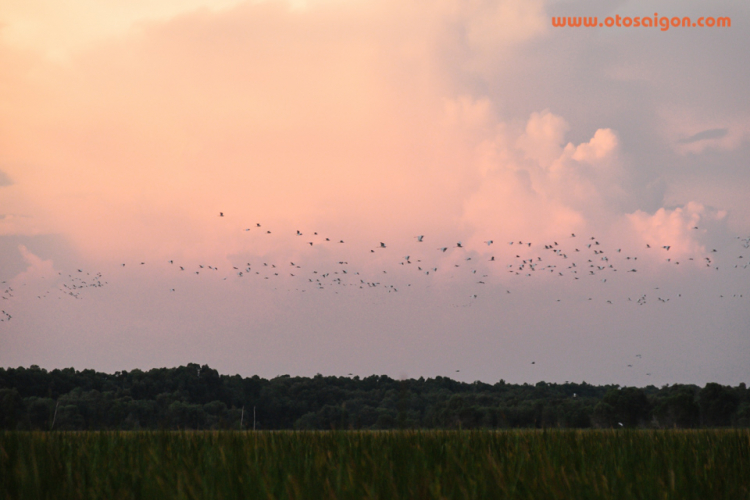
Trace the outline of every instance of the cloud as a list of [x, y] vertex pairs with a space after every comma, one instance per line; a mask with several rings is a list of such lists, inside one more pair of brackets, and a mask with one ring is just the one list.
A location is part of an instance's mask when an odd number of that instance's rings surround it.
[[42, 230], [35, 224], [34, 219], [27, 215], [10, 213], [8, 214], [3, 214], [0, 218], [0, 236], [15, 235], [26, 235], [28, 236], [42, 234], [46, 232]]
[[11, 282], [17, 285], [20, 285], [41, 279], [46, 279], [50, 284], [57, 276], [57, 272], [54, 267], [52, 260], [42, 260], [41, 258], [29, 251], [25, 245], [19, 245], [18, 250], [27, 266], [26, 269], [14, 277]]
[[11, 46], [38, 51], [56, 62], [69, 62], [72, 52], [107, 38], [123, 36], [140, 23], [168, 20], [182, 13], [202, 9], [221, 9], [236, 5], [241, 0], [217, 0], [208, 2], [204, 0], [163, 0], [151, 2], [119, 0], [103, 3], [90, 0], [80, 0], [68, 3], [64, 6], [51, 2], [32, 0], [27, 2], [6, 2], [3, 6], [1, 29], [4, 41]]
[[490, 56], [493, 51], [504, 50], [510, 45], [528, 41], [546, 32], [549, 24], [545, 11], [545, 2], [538, 0], [511, 0], [499, 1], [481, 0], [472, 2], [456, 2], [461, 12], [459, 19], [463, 21], [465, 29], [467, 43], [472, 50], [484, 57]]
[[[593, 235], [606, 247], [645, 251], [645, 244], [672, 246], [655, 256], [705, 248], [725, 232], [728, 221], [750, 222], [747, 194], [749, 53], [731, 49], [748, 45], [748, 30], [702, 30], [550, 29], [549, 12], [637, 15], [653, 12], [647, 2], [437, 0], [434, 4], [397, 0], [223, 2], [217, 9], [200, 0], [151, 2], [77, 0], [62, 7], [34, 0], [16, 3], [0, 15], [0, 86], [3, 90], [0, 164], [14, 184], [1, 190], [0, 214], [19, 214], [0, 219], [7, 260], [20, 242], [51, 256], [59, 269], [101, 270], [112, 285], [75, 302], [36, 300], [15, 338], [26, 347], [42, 344], [33, 340], [59, 334], [61, 342], [48, 344], [49, 359], [104, 360], [106, 365], [179, 363], [209, 352], [243, 370], [312, 369], [326, 356], [377, 371], [392, 362], [395, 344], [405, 360], [427, 366], [466, 350], [466, 363], [485, 366], [496, 380], [513, 367], [477, 359], [520, 358], [509, 340], [531, 354], [554, 339], [587, 357], [608, 360], [598, 370], [600, 380], [613, 377], [607, 354], [633, 345], [633, 336], [622, 332], [623, 324], [669, 353], [686, 338], [681, 326], [710, 322], [721, 316], [746, 325], [746, 307], [726, 316], [724, 308], [668, 306], [637, 311], [618, 305], [616, 315], [580, 304], [564, 308], [574, 322], [561, 321], [559, 309], [534, 307], [540, 296], [586, 289], [615, 295], [617, 279], [639, 289], [653, 277], [641, 272], [570, 289], [584, 280], [546, 280], [524, 300], [501, 289], [502, 300], [490, 301], [459, 260], [491, 252], [500, 262], [513, 249], [507, 241], [558, 242], [568, 248]], [[231, 267], [266, 262], [287, 268], [292, 261], [325, 274], [345, 260], [367, 280], [401, 284], [417, 266], [441, 269], [395, 295], [356, 288], [298, 292], [296, 277], [252, 281]], [[5, 271], [47, 274], [53, 265], [27, 252]], [[457, 289], [480, 288], [474, 308], [454, 308]], [[76, 358], [59, 357], [96, 334], [98, 345]], [[730, 13], [739, 25], [748, 18], [729, 2], [710, 6]], [[704, 2], [685, 0], [678, 15], [705, 10]], [[181, 273], [177, 263], [191, 269], [210, 264], [222, 271]], [[697, 292], [704, 283], [690, 274], [683, 290]], [[42, 246], [23, 235], [57, 235]], [[562, 381], [570, 360], [556, 355]], [[325, 245], [324, 237], [347, 240], [344, 246]], [[406, 254], [424, 262], [399, 266]], [[244, 231], [260, 223], [272, 233]], [[131, 353], [125, 362], [120, 347], [130, 342]], [[321, 243], [305, 244], [316, 230]], [[564, 332], [587, 332], [578, 341]], [[718, 345], [713, 335], [698, 346]], [[8, 365], [15, 351], [2, 350]], [[53, 301], [60, 314], [47, 314]], [[717, 355], [712, 366], [725, 366]]]
[[532, 113], [523, 128], [498, 121], [495, 126], [495, 136], [484, 141], [476, 147], [475, 166], [481, 177], [478, 189], [468, 198], [464, 206], [464, 223], [477, 230], [471, 244], [487, 253], [504, 252], [479, 245], [482, 240], [494, 235], [500, 240], [520, 239], [534, 242], [554, 240], [572, 233], [599, 235], [613, 245], [639, 252], [648, 244], [656, 248], [669, 246], [671, 258], [704, 253], [706, 245], [727, 233], [728, 211], [709, 207], [697, 201], [689, 201], [675, 207], [662, 207], [650, 213], [640, 208], [632, 210], [633, 205], [638, 205], [640, 195], [630, 176], [618, 134], [610, 128], [598, 128], [588, 141], [577, 144], [565, 141], [571, 126], [561, 117], [546, 110]]
[[541, 113], [536, 112], [532, 114], [526, 125], [525, 133], [518, 140], [518, 146], [524, 151], [527, 158], [538, 161], [541, 166], [549, 167], [554, 160], [560, 157], [563, 147], [563, 138], [570, 128], [564, 119], [545, 110]]
[[732, 113], [717, 115], [715, 111], [705, 110], [688, 105], [679, 106], [662, 106], [659, 112], [659, 117], [661, 124], [661, 136], [669, 143], [672, 150], [679, 155], [684, 156], [690, 154], [697, 155], [709, 151], [735, 151], [750, 139], [750, 122], [747, 117]]
[[4, 171], [0, 171], [0, 187], [9, 186], [13, 184], [13, 182]]
[[682, 144], [688, 144], [704, 140], [713, 139], [719, 139], [725, 137], [728, 133], [728, 129], [724, 128], [716, 128], [714, 129], [710, 129], [699, 132], [689, 137], [681, 139], [678, 142]]
[[479, 187], [466, 201], [464, 215], [467, 222], [489, 234], [504, 234], [503, 238], [513, 239], [514, 233], [537, 241], [581, 231], [583, 228], [598, 229], [622, 215], [620, 200], [628, 196], [623, 187], [624, 173], [619, 156], [619, 143], [616, 133], [610, 129], [598, 129], [590, 140], [579, 144], [565, 143], [565, 137], [571, 126], [561, 117], [546, 110], [532, 113], [522, 130], [502, 122], [495, 125], [495, 136], [476, 146], [476, 167], [482, 177]]
[[[675, 108], [652, 106], [661, 74], [658, 60], [618, 52], [608, 44], [591, 44], [604, 34], [579, 34], [549, 29], [548, 4], [540, 1], [464, 2], [445, 0], [428, 12], [411, 2], [310, 3], [295, 6], [275, 1], [242, 3], [219, 10], [170, 7], [166, 13], [128, 17], [128, 28], [91, 36], [64, 64], [30, 58], [33, 71], [18, 62], [9, 94], [16, 98], [0, 122], [12, 145], [7, 154], [37, 167], [11, 169], [15, 192], [14, 211], [33, 214], [33, 232], [61, 232], [87, 256], [154, 253], [162, 257], [174, 254], [244, 255], [250, 245], [260, 253], [282, 251], [284, 244], [243, 238], [242, 229], [259, 221], [275, 227], [326, 229], [347, 239], [412, 238], [416, 231], [457, 237], [469, 227], [482, 231], [527, 232], [539, 237], [589, 227], [604, 227], [636, 209], [653, 212], [663, 205], [663, 193], [677, 182], [662, 171], [689, 148], [734, 147], [743, 129], [742, 123], [695, 112], [693, 121], [682, 120]], [[641, 83], [613, 86], [606, 69], [618, 65], [643, 67], [653, 88]], [[727, 134], [681, 144], [682, 139], [715, 129], [726, 129]], [[2, 226], [7, 235], [20, 230], [18, 221]], [[218, 225], [214, 214], [221, 211], [231, 214]], [[24, 58], [5, 46], [7, 58]], [[673, 205], [702, 200], [694, 195]], [[566, 52], [577, 56], [561, 64]]]
[[[708, 128], [691, 134], [693, 130], [716, 124], [716, 119], [692, 117], [683, 119], [680, 123], [676, 122], [677, 117], [671, 119], [668, 126], [671, 130], [669, 137], [674, 151], [681, 155], [692, 154], [701, 154], [707, 151], [731, 151], [737, 149], [750, 138], [750, 122], [745, 119], [738, 118], [734, 119], [726, 117], [723, 120], [724, 124], [729, 126]], [[684, 113], [679, 113], [684, 116]]]
[[459, 128], [463, 130], [472, 130], [482, 129], [493, 125], [496, 120], [492, 104], [487, 97], [475, 99], [470, 95], [462, 95], [454, 99], [445, 99], [445, 125]]
[[640, 210], [626, 216], [643, 248], [647, 244], [655, 248], [669, 247], [670, 257], [689, 255], [705, 254], [706, 250], [705, 243], [701, 242], [710, 231], [712, 234], [721, 233], [722, 226], [726, 221], [727, 211], [713, 209], [696, 202], [690, 202], [684, 206], [672, 208], [661, 208], [651, 215]]

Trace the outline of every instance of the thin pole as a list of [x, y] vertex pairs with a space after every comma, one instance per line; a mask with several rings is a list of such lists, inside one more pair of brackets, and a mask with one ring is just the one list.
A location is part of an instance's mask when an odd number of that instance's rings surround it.
[[51, 431], [53, 428], [56, 420], [56, 416], [59, 404], [59, 400], [58, 398], [56, 405], [53, 417], [53, 420], [50, 429]]
[[242, 408], [241, 418], [240, 429], [241, 430], [243, 426], [244, 412], [244, 405]]
[[256, 417], [255, 419], [256, 414], [255, 405], [253, 408], [253, 431], [255, 431], [256, 427]]

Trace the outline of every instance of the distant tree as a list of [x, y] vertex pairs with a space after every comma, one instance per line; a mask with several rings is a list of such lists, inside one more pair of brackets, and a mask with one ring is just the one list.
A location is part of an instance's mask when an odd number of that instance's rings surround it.
[[591, 416], [594, 409], [589, 403], [582, 399], [577, 399], [568, 398], [560, 407], [560, 426], [568, 428], [588, 428], [592, 426]]
[[26, 411], [25, 421], [23, 427], [32, 430], [49, 430], [51, 425], [56, 404], [55, 400], [48, 398], [41, 398], [34, 396], [24, 399], [24, 404]]
[[740, 398], [736, 391], [730, 387], [725, 387], [715, 383], [709, 383], [698, 393], [698, 404], [700, 408], [701, 425], [709, 427], [722, 426], [728, 426], [732, 424], [732, 421], [739, 406]]
[[654, 400], [654, 415], [659, 425], [663, 427], [673, 427], [688, 428], [697, 427], [700, 423], [700, 408], [696, 400], [698, 388], [694, 386], [680, 385], [673, 385], [675, 386], [663, 388], [661, 392]]
[[633, 427], [646, 425], [650, 418], [651, 406], [646, 395], [642, 389], [631, 387], [626, 387], [621, 389], [611, 389], [607, 392], [602, 400], [594, 409], [594, 418], [599, 426], [608, 427]]
[[182, 367], [124, 371], [109, 374], [69, 368], [49, 372], [34, 365], [28, 368], [0, 368], [0, 428], [49, 429], [55, 419], [54, 429], [216, 429], [250, 427], [250, 412], [255, 408], [257, 429], [328, 429], [461, 428], [606, 427], [659, 425], [671, 427], [750, 425], [750, 393], [744, 383], [735, 388], [709, 384], [704, 389], [686, 385], [638, 388], [570, 383], [509, 384], [502, 380], [495, 384], [461, 382], [444, 377], [395, 380], [383, 374], [354, 378], [317, 375], [311, 378], [284, 375], [271, 379], [223, 375], [206, 365], [190, 364]]
[[82, 430], [86, 429], [84, 417], [81, 415], [77, 406], [73, 404], [63, 404], [61, 403], [57, 409], [57, 413], [54, 419], [54, 430]]
[[19, 423], [23, 416], [24, 408], [23, 401], [16, 388], [9, 389], [4, 387], [0, 391], [0, 428], [5, 429], [14, 429]]

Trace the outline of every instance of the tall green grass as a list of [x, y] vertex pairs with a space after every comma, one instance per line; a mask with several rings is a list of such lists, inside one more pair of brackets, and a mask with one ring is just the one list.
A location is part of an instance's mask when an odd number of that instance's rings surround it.
[[47, 499], [91, 498], [124, 499], [345, 498], [401, 498], [636, 499], [750, 499], [750, 430], [647, 431], [635, 430], [601, 431], [511, 431], [257, 432], [0, 432], [0, 498]]

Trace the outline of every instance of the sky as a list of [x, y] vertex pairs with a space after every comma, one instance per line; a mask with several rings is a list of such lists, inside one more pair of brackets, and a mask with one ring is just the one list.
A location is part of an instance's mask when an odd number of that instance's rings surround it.
[[[446, 376], [469, 382], [581, 382], [635, 386], [750, 382], [750, 98], [750, 7], [741, 2], [703, 1], [403, 0], [111, 0], [0, 0], [0, 366], [76, 367], [109, 372], [199, 363], [240, 376], [385, 374], [397, 378]], [[731, 17], [728, 28], [552, 27], [554, 16], [650, 17]]]

